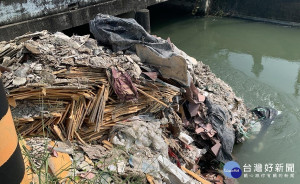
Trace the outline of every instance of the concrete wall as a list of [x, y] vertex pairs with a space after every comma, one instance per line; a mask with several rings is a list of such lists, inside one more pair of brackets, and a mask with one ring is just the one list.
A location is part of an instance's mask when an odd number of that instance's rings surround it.
[[99, 3], [106, 1], [104, 0], [80, 0], [82, 1], [74, 0], [4, 0], [0, 2], [0, 26], [13, 23], [27, 20], [53, 14], [60, 13], [64, 11], [68, 11], [68, 10], [82, 7]]
[[87, 23], [99, 13], [114, 15], [117, 15], [145, 8], [152, 5], [167, 1], [165, 0], [79, 0], [8, 0], [0, 0], [0, 40], [9, 40], [28, 32], [32, 32], [44, 30], [48, 30], [54, 32], [63, 30], [82, 25]]
[[224, 14], [246, 16], [258, 17], [277, 20], [293, 22], [300, 22], [300, 0], [211, 0], [211, 13], [216, 14]]

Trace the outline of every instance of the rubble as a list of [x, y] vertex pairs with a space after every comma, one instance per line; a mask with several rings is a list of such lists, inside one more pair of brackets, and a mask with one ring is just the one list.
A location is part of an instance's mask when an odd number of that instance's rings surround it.
[[[22, 136], [33, 135], [39, 134], [42, 130], [41, 123], [42, 119], [53, 134], [57, 136], [62, 140], [70, 140], [75, 137], [80, 140], [90, 142], [98, 139], [118, 121], [125, 119], [139, 111], [157, 112], [162, 106], [159, 104], [165, 104], [160, 100], [165, 99], [166, 102], [170, 102], [174, 96], [180, 93], [172, 89], [165, 89], [163, 83], [144, 81], [135, 86], [131, 85], [136, 97], [136, 103], [127, 102], [120, 104], [119, 99], [113, 94], [112, 89], [121, 97], [117, 90], [123, 88], [126, 83], [115, 76], [118, 72], [122, 72], [130, 84], [131, 82], [130, 76], [137, 79], [141, 72], [140, 67], [127, 55], [116, 55], [112, 56], [105, 54], [100, 56], [88, 55], [99, 49], [98, 45], [91, 49], [83, 45], [94, 41], [87, 37], [81, 38], [78, 36], [68, 37], [62, 33], [51, 34], [43, 32], [43, 36], [36, 40], [28, 40], [20, 45], [24, 45], [29, 41], [34, 43], [35, 49], [41, 52], [37, 55], [27, 50], [25, 46], [18, 51], [16, 56], [10, 60], [20, 60], [28, 58], [25, 62], [9, 62], [6, 67], [12, 68], [12, 73], [4, 72], [2, 79], [7, 91], [10, 104], [17, 107], [12, 109], [17, 127]], [[115, 74], [109, 79], [107, 77], [106, 68], [110, 68]], [[137, 90], [144, 95], [137, 99]], [[108, 83], [111, 79], [113, 88]], [[80, 44], [81, 46], [79, 50], [75, 50]], [[111, 66], [119, 66], [118, 70]], [[22, 76], [21, 80], [16, 76]], [[151, 89], [154, 85], [156, 90]], [[17, 44], [18, 43], [12, 43], [8, 45]], [[27, 104], [25, 109], [23, 104]]]
[[[66, 155], [71, 155], [73, 164], [76, 163], [75, 172], [80, 178], [106, 183], [126, 177], [137, 179], [143, 177], [142, 181], [146, 183], [146, 175], [149, 183], [212, 183], [206, 179], [217, 178], [223, 184], [223, 175], [217, 174], [212, 176], [206, 172], [216, 167], [210, 165], [200, 166], [199, 162], [208, 163], [213, 160], [224, 163], [232, 159], [231, 153], [235, 143], [243, 142], [252, 117], [241, 99], [236, 96], [230, 86], [214, 75], [206, 65], [187, 55], [168, 40], [155, 37], [143, 31], [141, 27], [137, 26], [132, 31], [141, 33], [145, 40], [141, 42], [139, 37], [132, 37], [130, 44], [113, 40], [107, 40], [109, 24], [104, 36], [94, 25], [92, 32], [104, 40], [94, 40], [87, 35], [70, 37], [59, 32], [53, 34], [45, 31], [20, 36], [9, 42], [0, 42], [0, 58], [2, 79], [18, 133], [24, 137], [44, 135], [54, 140], [60, 140], [59, 145], [53, 146], [51, 150], [56, 152], [51, 156], [52, 160], [62, 159], [61, 154], [68, 160]], [[43, 150], [44, 143], [33, 138], [27, 141], [29, 146], [33, 148], [30, 153], [36, 156]], [[99, 177], [96, 170], [107, 171], [111, 174], [104, 173]], [[57, 172], [57, 168], [51, 165], [52, 172]], [[41, 165], [38, 158], [33, 164]], [[117, 35], [121, 40], [123, 35]], [[107, 46], [97, 45], [103, 43]], [[136, 24], [130, 20], [130, 24]]]

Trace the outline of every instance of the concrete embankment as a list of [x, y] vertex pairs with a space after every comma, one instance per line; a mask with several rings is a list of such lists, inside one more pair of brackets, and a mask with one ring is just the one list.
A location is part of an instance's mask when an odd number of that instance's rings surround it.
[[244, 19], [256, 21], [267, 22], [272, 23], [289, 26], [299, 26], [300, 20], [300, 11], [299, 13], [300, 5], [300, 0], [293, 1], [279, 0], [267, 0], [263, 1], [257, 0], [246, 1], [238, 0], [207, 0], [203, 1], [193, 0], [177, 0], [168, 2], [170, 4], [174, 6], [179, 6], [189, 10], [194, 14], [201, 15], [208, 15], [227, 16]]

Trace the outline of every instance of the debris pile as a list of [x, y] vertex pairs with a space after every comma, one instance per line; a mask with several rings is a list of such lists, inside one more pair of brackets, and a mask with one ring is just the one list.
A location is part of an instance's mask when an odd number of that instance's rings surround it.
[[[139, 62], [139, 58], [135, 55], [113, 54], [109, 55], [109, 50], [103, 51], [103, 47], [97, 46], [96, 41], [85, 36], [74, 36], [71, 38], [61, 33], [50, 34], [44, 31], [38, 34], [38, 39], [31, 39], [20, 43], [17, 47], [21, 49], [10, 57], [3, 57], [2, 66], [10, 68], [12, 72], [5, 72], [2, 77], [3, 82], [8, 94], [8, 98], [10, 105], [14, 107], [12, 111], [17, 128], [19, 132], [22, 136], [42, 134], [43, 128], [42, 124], [50, 130], [52, 134], [58, 136], [62, 141], [75, 139], [90, 142], [101, 138], [105, 131], [110, 129], [116, 122], [127, 119], [140, 111], [154, 113], [169, 105], [166, 105], [172, 102], [173, 97], [180, 94], [180, 89], [176, 87], [169, 88], [162, 82], [143, 80], [137, 80], [142, 72], [139, 66], [134, 62]], [[7, 43], [4, 49], [10, 45], [13, 47], [18, 44], [17, 38], [14, 42]], [[94, 55], [95, 52], [99, 52], [99, 55]], [[132, 80], [137, 81], [134, 85]]]
[[[53, 34], [46, 31], [23, 35], [9, 42], [0, 42], [0, 57], [2, 77], [18, 133], [25, 137], [41, 135], [46, 135], [50, 138], [76, 144], [75, 149], [82, 150], [91, 162], [84, 161], [72, 152], [73, 161], [78, 160], [81, 165], [86, 165], [90, 173], [96, 174], [95, 168], [102, 170], [108, 169], [122, 175], [129, 172], [146, 174], [148, 181], [153, 183], [208, 183], [200, 173], [204, 174], [212, 181], [219, 181], [221, 174], [213, 174], [207, 170], [214, 168], [210, 165], [212, 160], [224, 163], [232, 159], [231, 154], [234, 143], [242, 142], [251, 117], [242, 100], [236, 96], [230, 87], [211, 72], [209, 67], [187, 55], [168, 40], [164, 40], [148, 34], [134, 21], [130, 19], [121, 19], [104, 15], [98, 15], [91, 23], [91, 31], [98, 40], [92, 39], [88, 35], [70, 37], [60, 32]], [[123, 152], [118, 154], [122, 159], [114, 163], [100, 161], [116, 150], [115, 146], [124, 148]], [[120, 26], [113, 29], [115, 21], [126, 22], [123, 26], [133, 26], [134, 30]], [[201, 167], [201, 162], [210, 164]], [[110, 155], [110, 159], [117, 155]]]

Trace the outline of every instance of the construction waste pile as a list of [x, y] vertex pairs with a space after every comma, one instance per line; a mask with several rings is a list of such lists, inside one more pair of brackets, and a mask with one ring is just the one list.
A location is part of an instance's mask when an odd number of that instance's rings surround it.
[[[32, 181], [36, 176], [37, 169], [43, 165], [41, 156], [47, 151], [50, 171], [56, 178], [56, 182], [61, 183], [88, 181], [92, 183], [185, 183], [213, 183], [220, 184], [233, 182], [217, 170], [220, 164], [232, 160], [231, 152], [235, 143], [243, 142], [249, 128], [249, 123], [253, 118], [241, 99], [236, 96], [230, 87], [211, 72], [208, 66], [187, 55], [168, 40], [164, 40], [149, 34], [132, 19], [122, 19], [111, 16], [99, 14], [90, 24], [91, 31], [96, 39], [92, 39], [89, 35], [70, 37], [60, 32], [52, 34], [46, 31], [26, 34], [8, 42], [0, 42], [1, 79], [5, 87], [17, 131], [25, 140], [23, 149], [29, 156], [31, 168]], [[63, 171], [55, 163], [63, 163]]]

